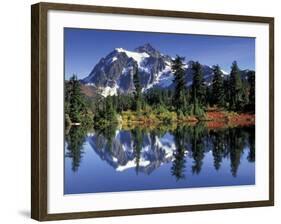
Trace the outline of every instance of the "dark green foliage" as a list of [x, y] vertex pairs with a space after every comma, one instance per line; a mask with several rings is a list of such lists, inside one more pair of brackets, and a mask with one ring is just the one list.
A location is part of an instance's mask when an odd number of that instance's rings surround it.
[[[173, 136], [176, 148], [173, 152], [173, 157], [167, 160], [172, 161], [171, 170], [171, 174], [178, 182], [186, 177], [185, 176], [187, 166], [192, 161], [191, 168], [194, 175], [199, 174], [203, 168], [208, 169], [210, 163], [204, 164], [204, 159], [205, 155], [209, 156], [213, 155], [213, 165], [216, 170], [220, 170], [223, 163], [230, 160], [230, 171], [233, 176], [239, 175], [240, 158], [247, 157], [249, 162], [255, 162], [255, 126], [218, 129], [208, 129], [202, 122], [195, 126], [191, 126], [179, 124], [177, 127], [173, 128], [169, 125], [164, 128], [159, 126], [155, 128], [151, 129], [139, 126], [124, 132], [129, 133], [131, 137], [127, 139], [132, 146], [134, 158], [136, 165], [136, 173], [140, 172], [140, 165], [141, 151], [146, 144], [150, 144], [152, 152], [156, 150], [160, 160], [163, 156], [161, 148], [155, 147], [157, 140], [162, 137], [168, 132]], [[111, 154], [116, 157], [116, 153], [120, 152], [120, 147], [115, 143], [117, 125], [109, 125], [108, 127], [95, 129], [97, 138], [96, 143], [98, 148], [107, 150]], [[84, 141], [83, 134], [77, 131], [82, 129], [71, 129], [71, 138], [67, 137], [68, 154], [73, 160], [73, 166], [77, 170], [83, 154], [81, 147]], [[150, 167], [143, 167], [142, 171], [152, 168], [157, 168], [158, 166], [147, 165]], [[122, 156], [117, 159], [124, 158]]]
[[175, 107], [177, 111], [182, 110], [184, 110], [186, 106], [186, 96], [185, 77], [185, 71], [183, 67], [184, 66], [183, 61], [184, 61], [184, 57], [177, 56], [172, 62], [172, 70], [174, 74], [175, 93], [174, 94], [173, 104]]
[[230, 109], [235, 110], [240, 110], [242, 109], [243, 99], [243, 87], [241, 79], [240, 71], [236, 61], [234, 61], [231, 68], [230, 79], [229, 88], [230, 86]]
[[193, 76], [192, 89], [192, 99], [194, 103], [197, 99], [198, 101], [198, 103], [201, 104], [204, 102], [205, 94], [205, 87], [203, 77], [203, 73], [201, 65], [199, 62], [194, 62], [192, 65]]
[[188, 153], [193, 160], [192, 170], [194, 174], [199, 174], [202, 168], [205, 153], [204, 149], [212, 149], [212, 152], [214, 160], [214, 168], [219, 171], [223, 158], [230, 158], [231, 166], [230, 166], [232, 175], [236, 177], [239, 168], [241, 156], [242, 156], [246, 144], [248, 144], [250, 150], [247, 159], [251, 162], [255, 162], [255, 129], [253, 126], [245, 128], [234, 128], [214, 130], [208, 131], [202, 123], [193, 127], [187, 126], [178, 126], [176, 130], [173, 132], [177, 149], [174, 154], [174, 159], [172, 167], [172, 174], [179, 179], [184, 178], [185, 160], [185, 153], [188, 149]]
[[250, 71], [249, 73], [248, 80], [250, 86], [249, 93], [249, 110], [253, 112], [255, 111], [255, 73], [254, 71]]
[[151, 122], [155, 121], [163, 123], [171, 123], [177, 121], [189, 121], [195, 117], [199, 120], [207, 120], [205, 112], [215, 105], [225, 110], [240, 112], [249, 112], [254, 113], [255, 109], [255, 71], [242, 71], [243, 77], [241, 80], [241, 73], [236, 61], [233, 62], [230, 76], [224, 76], [218, 64], [213, 66], [214, 77], [212, 81], [212, 85], [206, 85], [203, 76], [202, 66], [199, 62], [195, 62], [191, 65], [192, 75], [192, 83], [191, 88], [187, 86], [186, 82], [190, 77], [186, 77], [186, 72], [184, 68], [184, 57], [177, 56], [172, 62], [172, 69], [174, 76], [174, 89], [156, 88], [152, 88], [146, 91], [142, 92], [140, 78], [137, 67], [133, 75], [134, 91], [130, 93], [126, 93], [118, 92], [118, 95], [104, 97], [98, 94], [85, 97], [81, 90], [81, 84], [74, 74], [69, 81], [65, 81], [65, 121], [66, 127], [74, 123], [79, 123], [83, 125], [90, 123], [97, 127], [102, 128], [122, 121], [122, 115], [126, 114], [124, 121], [130, 121]]
[[118, 94], [116, 101], [117, 101], [116, 109], [118, 113], [122, 113], [120, 112], [130, 110], [134, 109], [134, 106], [135, 100], [133, 96], [128, 94]]
[[239, 103], [239, 107], [238, 107], [240, 111], [244, 111], [246, 107], [249, 103], [249, 87], [248, 87], [249, 85], [247, 81], [245, 80], [243, 80], [242, 83], [241, 97], [241, 101]]
[[191, 100], [193, 104], [193, 114], [202, 116], [201, 115], [202, 108], [205, 101], [206, 96], [205, 98], [206, 89], [204, 84], [202, 68], [200, 63], [198, 62], [194, 62], [192, 65], [193, 78], [191, 96], [192, 94]]
[[94, 117], [95, 126], [102, 128], [113, 124], [116, 123], [117, 123], [117, 117], [116, 108], [114, 104], [114, 101], [115, 97], [109, 96], [108, 97], [101, 99], [100, 99], [98, 108], [97, 109], [95, 112]]
[[219, 130], [215, 131], [212, 130], [210, 134], [211, 139], [212, 137], [213, 146], [213, 150], [212, 152], [214, 160], [214, 166], [216, 170], [219, 170], [223, 157], [225, 148], [224, 131]]
[[214, 66], [213, 67], [214, 77], [212, 83], [212, 103], [217, 105], [221, 107], [223, 107], [225, 104], [225, 100], [224, 85], [224, 81], [223, 74], [219, 66], [220, 65], [216, 65]]
[[229, 148], [228, 148], [231, 164], [231, 172], [234, 177], [237, 176], [238, 168], [240, 164], [241, 154], [242, 156], [244, 146], [245, 144], [247, 132], [242, 132], [241, 129], [237, 128], [236, 129], [230, 128], [226, 131], [228, 137], [227, 142]]
[[209, 106], [213, 106], [214, 102], [213, 101], [213, 94], [212, 90], [213, 91], [211, 86], [207, 86], [206, 89], [206, 96], [205, 98], [206, 102], [206, 106], [209, 107]]
[[255, 162], [255, 128], [251, 127], [248, 128], [249, 132], [249, 150], [250, 150], [248, 155], [247, 158], [249, 162]]
[[192, 171], [193, 173], [198, 174], [200, 173], [203, 163], [204, 155], [204, 150], [203, 135], [203, 131], [205, 131], [205, 130], [204, 126], [200, 125], [197, 125], [193, 127], [192, 137], [192, 141], [191, 148], [193, 160]]
[[141, 129], [139, 128], [137, 128], [133, 130], [132, 131], [133, 146], [135, 157], [136, 167], [136, 171], [138, 174], [139, 168], [139, 164], [141, 151], [142, 147], [143, 139], [143, 134]]
[[149, 90], [145, 93], [144, 92], [144, 97], [145, 103], [151, 106], [159, 107], [163, 107], [169, 110], [172, 110], [173, 95], [173, 91], [171, 90], [154, 88]]
[[97, 132], [97, 136], [101, 136], [105, 138], [106, 140], [106, 144], [105, 148], [111, 152], [114, 151], [113, 145], [112, 143], [114, 139], [117, 127], [116, 123], [113, 123], [103, 127], [98, 127]]
[[194, 100], [192, 107], [193, 115], [199, 116], [200, 117], [204, 115], [204, 111], [202, 103], [199, 103], [197, 98], [195, 98], [195, 102]]
[[107, 97], [105, 100], [106, 109], [105, 112], [105, 119], [111, 121], [115, 121], [116, 119], [116, 111], [113, 104], [113, 97]]
[[66, 135], [67, 150], [65, 154], [65, 156], [72, 159], [72, 169], [73, 171], [77, 171], [80, 165], [81, 159], [82, 159], [83, 149], [83, 145], [85, 141], [85, 136], [87, 132], [87, 130], [83, 126], [73, 127], [71, 127], [69, 131]]
[[76, 75], [73, 75], [67, 83], [66, 81], [65, 88], [65, 112], [72, 123], [89, 123], [90, 119], [90, 117], [88, 111], [88, 105], [86, 104], [86, 100], [84, 95], [81, 91], [81, 85]]
[[176, 180], [184, 179], [185, 177], [185, 175], [184, 174], [186, 165], [184, 164], [186, 163], [185, 156], [185, 150], [186, 152], [184, 145], [185, 147], [185, 130], [184, 132], [185, 127], [181, 126], [179, 128], [178, 126], [174, 133], [176, 149], [173, 154], [174, 158], [174, 160], [171, 168], [171, 172], [174, 177], [175, 175]]
[[231, 92], [230, 89], [230, 78], [228, 77], [227, 76], [224, 80], [223, 87], [224, 85], [224, 93], [225, 107], [226, 109], [230, 109]]
[[133, 77], [133, 80], [135, 88], [135, 94], [134, 92], [135, 100], [135, 105], [134, 109], [139, 112], [141, 108], [141, 102], [142, 104], [141, 95], [141, 88], [139, 76], [138, 69], [137, 67]]

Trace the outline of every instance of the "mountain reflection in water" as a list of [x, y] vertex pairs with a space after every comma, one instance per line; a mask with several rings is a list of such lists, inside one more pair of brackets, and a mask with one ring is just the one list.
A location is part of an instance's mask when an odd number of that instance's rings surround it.
[[66, 136], [65, 147], [65, 194], [105, 192], [180, 188], [197, 187], [243, 185], [255, 184], [255, 126], [218, 129], [206, 129], [203, 123], [195, 126], [179, 126], [169, 129], [169, 127], [149, 130], [142, 128], [135, 128], [131, 130], [122, 130], [112, 127], [101, 130], [88, 131], [80, 127], [72, 127]]

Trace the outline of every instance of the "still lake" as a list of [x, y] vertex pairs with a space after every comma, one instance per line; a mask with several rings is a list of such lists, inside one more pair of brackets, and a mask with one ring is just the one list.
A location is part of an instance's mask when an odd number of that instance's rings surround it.
[[101, 130], [88, 130], [82, 127], [71, 127], [65, 137], [64, 194], [70, 194], [148, 190], [204, 187], [221, 186], [248, 185], [255, 185], [255, 126], [214, 129], [207, 129], [203, 123], [195, 126], [178, 126], [174, 128], [161, 128], [153, 129], [137, 128], [124, 130], [112, 127]]

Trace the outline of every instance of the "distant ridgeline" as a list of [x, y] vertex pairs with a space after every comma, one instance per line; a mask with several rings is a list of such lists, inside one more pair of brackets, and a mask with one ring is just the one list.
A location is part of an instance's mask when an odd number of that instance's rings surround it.
[[79, 81], [75, 75], [66, 82], [65, 89], [65, 103], [66, 123], [93, 123], [97, 126], [106, 126], [113, 123], [138, 123], [143, 124], [159, 122], [163, 123], [179, 121], [195, 122], [199, 120], [214, 120], [216, 116], [208, 116], [208, 112], [218, 112], [219, 121], [228, 122], [232, 119], [237, 119], [238, 114], [253, 114], [250, 118], [246, 116], [253, 124], [255, 107], [255, 72], [251, 70], [240, 70], [235, 60], [233, 63], [229, 74], [220, 69], [219, 65], [209, 66], [192, 61], [185, 62], [184, 58], [179, 56], [175, 58], [162, 54], [148, 43], [131, 51], [120, 48], [115, 49], [97, 63], [87, 77]]

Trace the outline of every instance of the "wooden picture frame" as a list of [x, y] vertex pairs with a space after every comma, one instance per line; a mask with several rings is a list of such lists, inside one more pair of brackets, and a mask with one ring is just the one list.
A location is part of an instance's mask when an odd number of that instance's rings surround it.
[[[31, 133], [32, 137], [31, 144], [31, 187], [31, 217], [39, 221], [103, 217], [163, 213], [222, 209], [270, 206], [274, 206], [274, 18], [270, 17], [246, 16], [217, 14], [176, 11], [170, 11], [130, 8], [107, 7], [99, 6], [81, 5], [48, 3], [39, 3], [31, 6], [31, 38], [32, 42], [31, 49], [31, 57], [32, 61], [31, 66]], [[268, 24], [269, 28], [269, 106], [269, 144], [268, 148], [269, 152], [269, 195], [268, 200], [246, 201], [241, 202], [208, 204], [177, 206], [154, 207], [148, 208], [136, 208], [117, 210], [95, 211], [48, 214], [48, 192], [47, 188], [48, 182], [48, 171], [47, 167], [48, 149], [48, 137], [47, 133], [48, 119], [47, 113], [48, 109], [47, 88], [48, 79], [47, 70], [48, 58], [47, 54], [48, 42], [48, 35], [47, 30], [48, 22], [47, 15], [50, 10], [58, 10], [72, 12], [103, 13], [129, 15], [174, 18], [182, 18], [197, 19], [217, 21], [225, 21], [244, 22]]]

